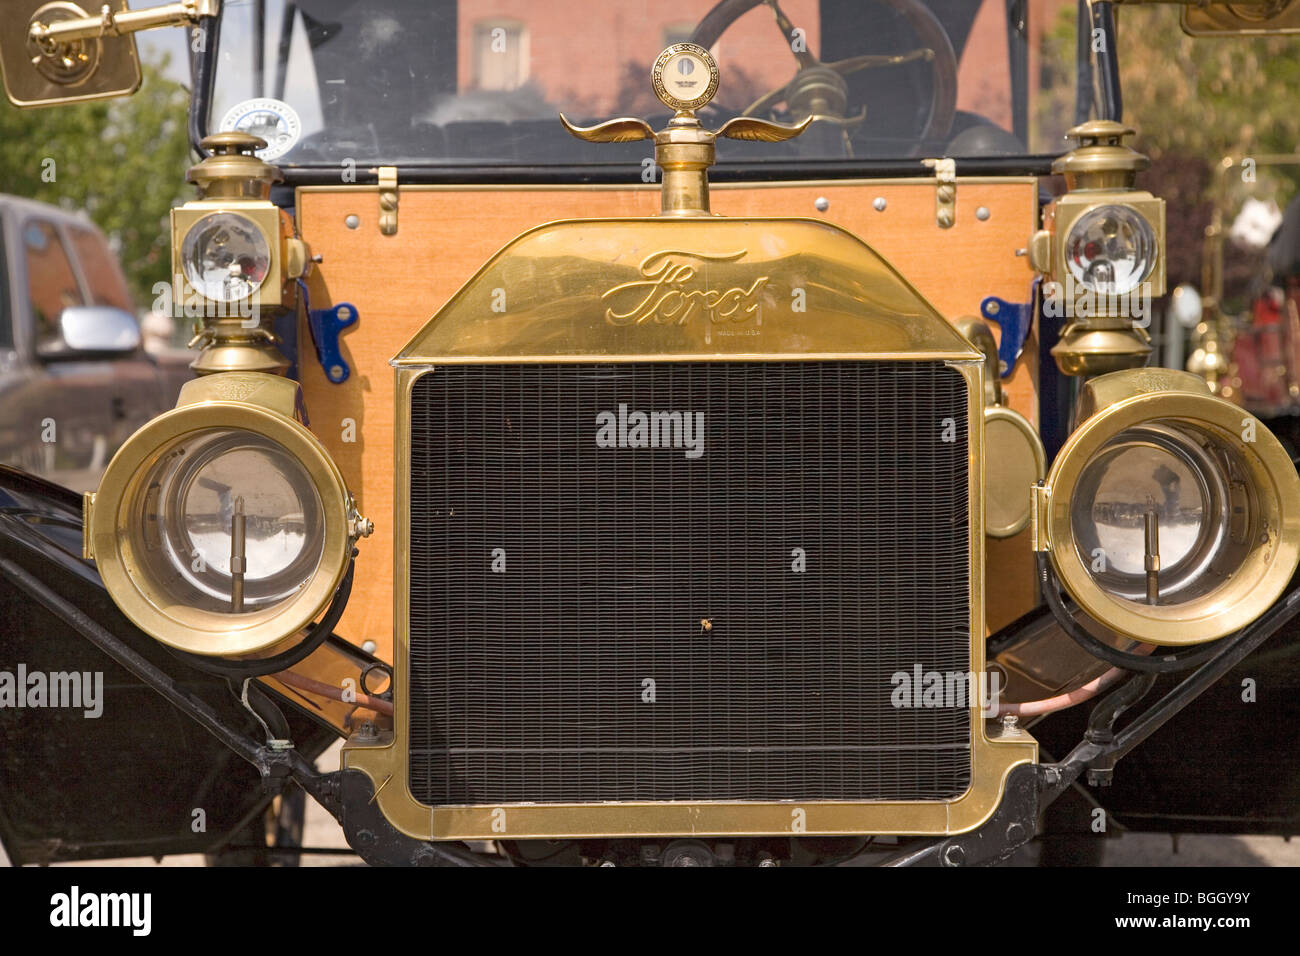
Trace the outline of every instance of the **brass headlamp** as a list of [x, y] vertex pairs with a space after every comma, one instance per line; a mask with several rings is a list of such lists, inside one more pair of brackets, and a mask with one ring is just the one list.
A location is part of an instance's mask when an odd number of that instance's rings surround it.
[[1136, 173], [1149, 165], [1147, 158], [1122, 143], [1134, 131], [1110, 120], [1094, 120], [1068, 131], [1080, 144], [1053, 164], [1053, 172], [1063, 175], [1069, 192], [1057, 199], [1048, 214], [1047, 228], [1034, 235], [1030, 245], [1031, 265], [1050, 279], [1044, 285], [1044, 309], [1069, 320], [1052, 352], [1061, 370], [1068, 375], [1093, 375], [1143, 365], [1152, 348], [1146, 331], [1152, 299], [1165, 293], [1165, 202], [1135, 187]]
[[291, 642], [337, 598], [357, 538], [370, 534], [371, 524], [359, 515], [338, 467], [302, 422], [300, 385], [274, 374], [289, 364], [276, 347], [269, 319], [297, 305], [291, 283], [309, 267], [306, 246], [294, 236], [290, 218], [269, 200], [280, 171], [252, 155], [266, 143], [247, 134], [229, 131], [202, 141], [212, 154], [189, 171], [200, 198], [172, 211], [173, 261], [177, 295], [187, 310], [199, 306], [201, 354], [192, 366], [201, 376], [182, 387], [177, 407], [144, 425], [123, 444], [107, 467], [97, 492], [84, 498], [84, 553], [95, 560], [108, 593], [127, 617], [158, 641], [191, 654], [226, 657], [264, 656]]
[[224, 132], [204, 138], [203, 146], [213, 154], [190, 169], [187, 177], [198, 188], [199, 198], [171, 211], [173, 271], [178, 310], [202, 319], [195, 343], [203, 348], [193, 367], [200, 374], [225, 371], [283, 371], [289, 363], [275, 347], [270, 322], [276, 314], [296, 305], [295, 280], [307, 273], [311, 263], [305, 244], [295, 236], [290, 216], [269, 201], [270, 189], [281, 177], [278, 169], [253, 155], [267, 143], [244, 132]]
[[1272, 434], [1241, 407], [1213, 395], [1198, 376], [1165, 368], [1114, 372], [1085, 382], [1077, 408], [1079, 424], [1056, 458], [1045, 483], [1034, 490], [1034, 548], [1046, 552], [1065, 589], [1091, 618], [1118, 634], [1157, 645], [1190, 645], [1217, 639], [1254, 621], [1283, 593], [1300, 560], [1300, 479], [1289, 454]]
[[370, 533], [370, 523], [358, 515], [341, 473], [315, 437], [298, 421], [299, 387], [295, 381], [263, 373], [223, 373], [195, 379], [183, 387], [177, 407], [140, 428], [113, 457], [95, 494], [85, 496], [85, 555], [96, 560], [103, 582], [114, 602], [138, 627], [166, 645], [195, 654], [227, 657], [260, 656], [295, 638], [331, 602], [349, 563], [355, 540]]

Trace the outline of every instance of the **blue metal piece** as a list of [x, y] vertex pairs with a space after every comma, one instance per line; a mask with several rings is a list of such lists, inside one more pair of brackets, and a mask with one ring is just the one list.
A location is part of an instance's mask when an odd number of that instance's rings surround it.
[[328, 309], [307, 309], [309, 327], [318, 359], [329, 381], [338, 385], [350, 378], [350, 368], [342, 355], [339, 341], [341, 333], [358, 322], [358, 311], [352, 303], [341, 302]]
[[983, 317], [998, 324], [1002, 331], [999, 344], [999, 359], [1002, 378], [1010, 376], [1030, 331], [1037, 306], [1040, 278], [1035, 278], [1031, 285], [1029, 302], [1009, 302], [994, 296], [987, 297], [981, 302], [980, 311]]

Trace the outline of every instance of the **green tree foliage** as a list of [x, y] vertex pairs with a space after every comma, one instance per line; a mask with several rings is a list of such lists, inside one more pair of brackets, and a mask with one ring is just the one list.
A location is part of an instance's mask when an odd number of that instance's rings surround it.
[[156, 66], [144, 65], [144, 84], [133, 97], [60, 107], [19, 110], [0, 97], [0, 191], [54, 204], [70, 210], [84, 209], [107, 235], [118, 252], [137, 304], [147, 307], [153, 300], [152, 285], [169, 279], [170, 265], [168, 211], [174, 201], [190, 193], [184, 178], [189, 156], [186, 126], [189, 94], [181, 85], [164, 77], [166, 61]]
[[[1203, 156], [1212, 164], [1227, 154], [1293, 153], [1300, 144], [1300, 110], [1296, 109], [1296, 94], [1300, 89], [1300, 36], [1208, 38], [1192, 38], [1180, 31], [1178, 6], [1156, 6], [1124, 11], [1119, 28], [1119, 57], [1127, 120], [1139, 129], [1137, 145], [1158, 162], [1165, 153]], [[1299, 165], [1282, 174], [1293, 183], [1300, 183]]]
[[[1284, 206], [1300, 184], [1300, 152], [1294, 166], [1257, 165], [1245, 178], [1239, 165], [1223, 180], [1214, 175], [1221, 158], [1297, 152], [1300, 147], [1300, 112], [1295, 107], [1295, 92], [1300, 89], [1300, 37], [1192, 38], [1181, 31], [1178, 5], [1153, 5], [1121, 9], [1118, 27], [1118, 48], [1125, 123], [1138, 131], [1131, 144], [1151, 158], [1152, 167], [1139, 178], [1140, 186], [1167, 200], [1167, 260], [1169, 284], [1200, 282], [1204, 233], [1221, 185], [1224, 220], [1228, 227], [1248, 195]], [[1044, 37], [1042, 84], [1045, 92], [1037, 104], [1036, 121], [1054, 139], [1074, 115], [1075, 9], [1067, 4]], [[1229, 299], [1246, 301], [1263, 269], [1263, 255], [1230, 245], [1225, 250], [1225, 290]], [[1049, 145], [1044, 135], [1044, 148], [1065, 150], [1069, 144]]]
[[[1153, 5], [1122, 9], [1118, 25], [1118, 50], [1126, 123], [1139, 131], [1133, 144], [1158, 163], [1166, 154], [1203, 157], [1212, 165], [1226, 154], [1295, 153], [1300, 145], [1300, 110], [1296, 110], [1295, 95], [1300, 88], [1300, 36], [1192, 38], [1179, 27], [1180, 5]], [[1067, 4], [1044, 35], [1041, 86], [1047, 93], [1039, 98], [1036, 120], [1053, 131], [1073, 116], [1075, 57], [1075, 10]], [[1283, 175], [1300, 185], [1299, 166]]]
[[[1300, 182], [1300, 116], [1294, 97], [1300, 86], [1300, 36], [1192, 38], [1179, 27], [1179, 8], [1158, 6], [1124, 10], [1119, 27], [1119, 56], [1126, 122], [1139, 130], [1134, 145], [1150, 157], [1153, 165], [1141, 184], [1167, 200], [1169, 210], [1168, 243], [1170, 282], [1199, 282], [1203, 236], [1217, 201], [1227, 229], [1248, 196], [1285, 206]], [[1266, 269], [1262, 253], [1228, 244], [1224, 251], [1225, 306], [1245, 308]], [[1296, 152], [1296, 164], [1235, 166], [1220, 178], [1219, 163], [1226, 155], [1238, 159]]]

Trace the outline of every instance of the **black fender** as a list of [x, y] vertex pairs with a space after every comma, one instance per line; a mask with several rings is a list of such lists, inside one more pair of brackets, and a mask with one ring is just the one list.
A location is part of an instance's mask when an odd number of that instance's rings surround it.
[[[1126, 830], [1136, 832], [1294, 835], [1300, 832], [1300, 748], [1295, 743], [1300, 724], [1300, 619], [1294, 619], [1115, 765], [1112, 780], [1105, 786], [1091, 786], [1080, 778], [1078, 790], [1052, 807], [1044, 824], [1048, 832], [1095, 833], [1095, 807], [1106, 810], [1108, 835]], [[1056, 713], [1029, 729], [1042, 746], [1043, 759], [1062, 759], [1083, 736], [1094, 701]], [[1130, 711], [1135, 716], [1172, 689], [1182, 675], [1162, 675], [1144, 700]]]
[[[219, 851], [256, 833], [272, 796], [262, 787], [259, 772], [161, 695], [119, 665], [29, 594], [13, 577], [0, 573], [0, 840], [14, 864]], [[109, 599], [93, 563], [82, 558], [81, 496], [46, 480], [0, 465], [0, 566], [16, 567], [35, 578], [212, 707], [228, 726], [261, 740], [262, 729], [236, 699], [227, 681], [192, 668], [130, 623]], [[81, 703], [89, 703], [95, 681], [103, 681], [94, 707], [38, 706], [4, 695], [6, 680], [12, 693], [21, 667], [25, 674], [90, 674]], [[283, 708], [297, 751], [311, 762], [339, 737], [295, 708]]]

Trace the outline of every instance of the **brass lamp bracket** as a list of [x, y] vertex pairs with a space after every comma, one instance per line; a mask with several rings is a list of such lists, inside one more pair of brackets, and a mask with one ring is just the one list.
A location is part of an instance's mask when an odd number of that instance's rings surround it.
[[379, 202], [379, 226], [381, 234], [388, 236], [396, 234], [398, 227], [398, 207], [399, 201], [397, 175], [397, 168], [392, 166], [381, 166], [378, 170]]
[[924, 164], [934, 169], [936, 182], [936, 224], [943, 229], [951, 228], [955, 223], [957, 192], [955, 159], [951, 158], [923, 159]]
[[721, 137], [751, 141], [780, 142], [798, 135], [813, 121], [811, 115], [792, 127], [746, 116], [734, 117], [715, 132], [704, 128], [694, 114], [716, 95], [719, 76], [717, 64], [706, 49], [690, 42], [671, 45], [660, 54], [652, 70], [652, 85], [657, 97], [676, 113], [664, 129], [656, 132], [645, 120], [625, 116], [589, 127], [575, 126], [561, 113], [560, 122], [575, 137], [592, 143], [612, 143], [651, 140], [655, 143], [655, 162], [663, 172], [660, 215], [677, 216], [710, 215], [707, 169], [714, 164], [716, 138]]
[[1030, 527], [1031, 531], [1031, 550], [1035, 552], [1050, 552], [1050, 542], [1048, 534], [1048, 505], [1050, 498], [1050, 488], [1044, 482], [1040, 482], [1031, 489], [1032, 498]]

